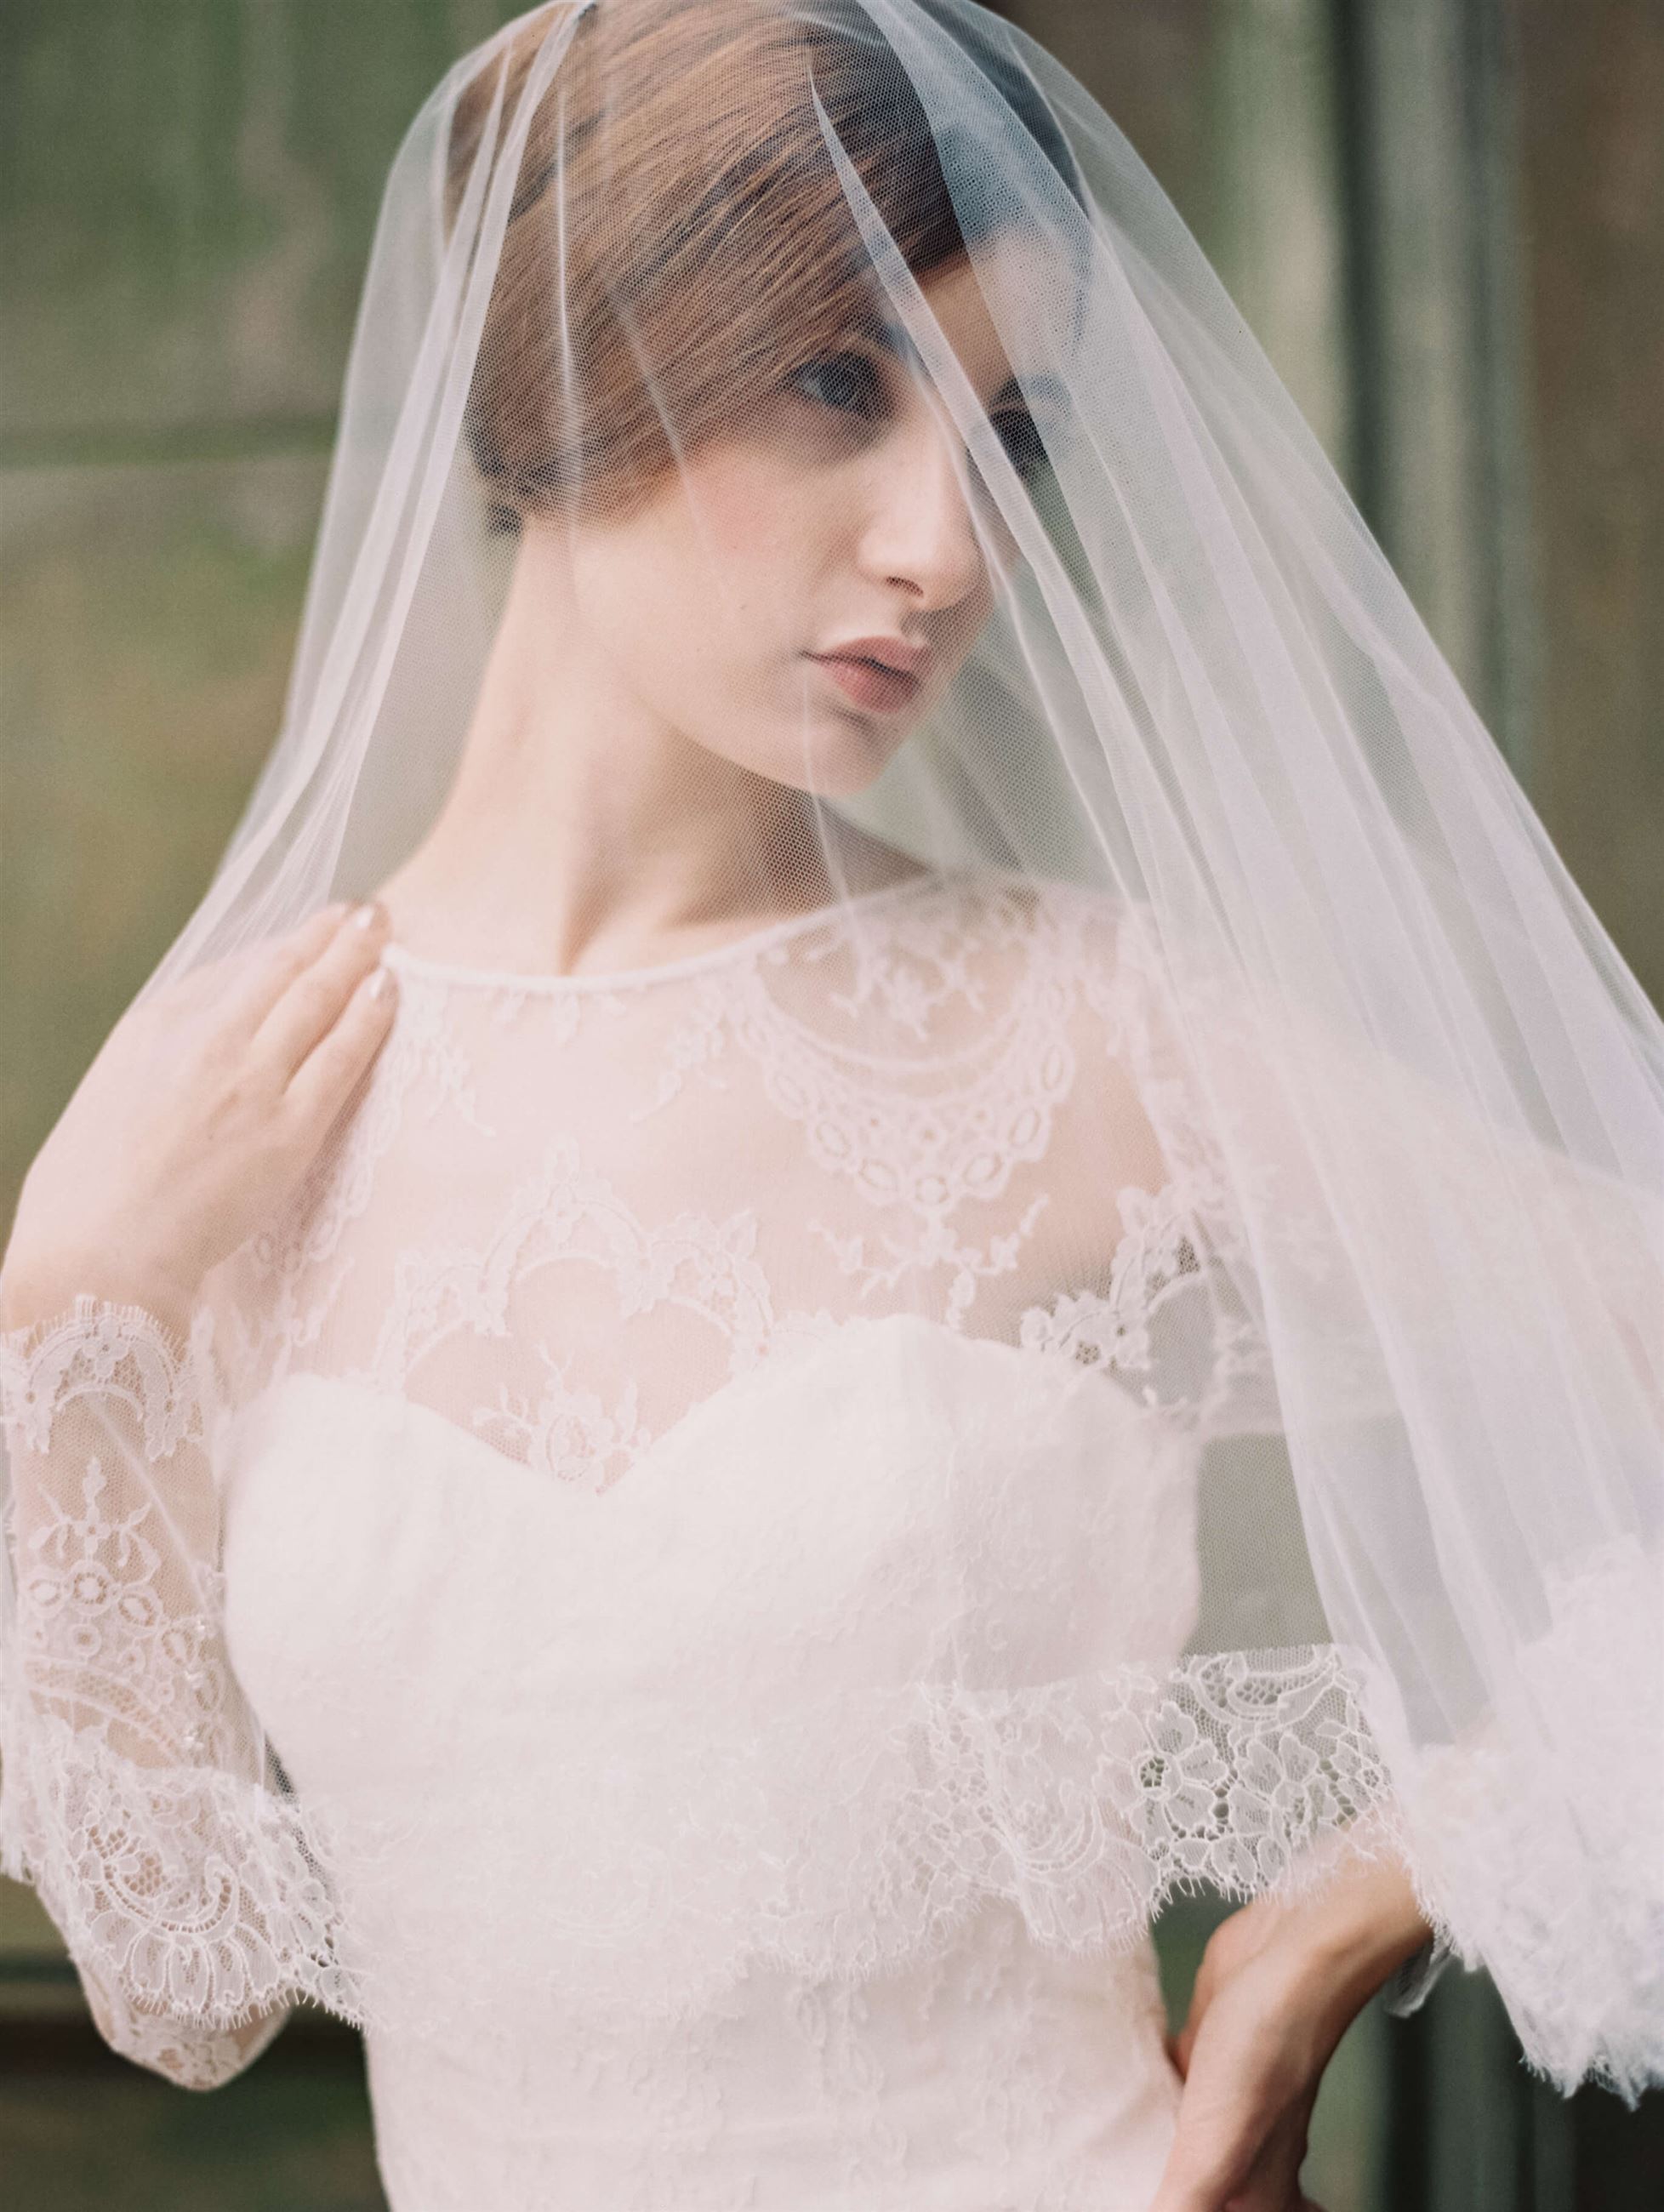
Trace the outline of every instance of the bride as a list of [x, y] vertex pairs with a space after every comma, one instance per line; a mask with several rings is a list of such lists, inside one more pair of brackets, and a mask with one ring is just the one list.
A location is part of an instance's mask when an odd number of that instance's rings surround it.
[[[1636, 2093], [1664, 2070], [1657, 1660], [1664, 1039], [1283, 392], [1154, 185], [1100, 109], [1034, 42], [963, 0], [556, 0], [460, 62], [418, 116], [388, 181], [283, 731], [198, 913], [102, 1049], [28, 1173], [0, 1275], [0, 1389], [9, 1463], [1, 1838], [60, 1926], [114, 2046], [190, 2087], [228, 2079], [310, 1997], [365, 2027], [380, 2168], [397, 2212], [720, 2207], [1298, 2212], [1307, 2124], [1327, 2058], [1373, 1991], [1409, 2010], [1453, 1955], [1490, 1970], [1540, 2070]], [[1181, 2033], [1168, 2036], [1147, 1927], [1164, 1896], [1206, 1883], [1242, 1901], [1211, 1941]]]

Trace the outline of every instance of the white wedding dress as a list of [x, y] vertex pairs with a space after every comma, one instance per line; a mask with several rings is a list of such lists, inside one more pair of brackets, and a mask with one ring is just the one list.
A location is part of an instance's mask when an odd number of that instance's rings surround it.
[[[397, 1018], [366, 1088], [287, 1216], [216, 1273], [190, 1348], [148, 1336], [138, 1310], [94, 1305], [9, 1356], [12, 1422], [35, 1450], [36, 1506], [15, 1531], [39, 1756], [11, 1814], [112, 2041], [178, 2079], [210, 2083], [248, 2062], [299, 1985], [365, 2019], [379, 2155], [394, 2212], [1139, 2212], [1154, 2193], [1179, 2102], [1146, 1920], [1169, 1875], [1230, 1872], [1213, 1807], [1227, 1788], [1241, 1832], [1259, 1735], [1339, 1707], [1324, 1657], [1239, 1698], [1241, 1657], [1184, 1656], [1198, 1612], [1197, 1466], [1210, 1435], [1253, 1424], [1265, 1363], [1202, 1264], [1211, 1165], [1158, 1152], [1139, 1101], [1163, 1065], [1143, 971], [1107, 902], [933, 874], [665, 966], [610, 977], [534, 978], [446, 965], [396, 945]], [[194, 1461], [224, 1530], [217, 1565], [183, 1560], [209, 1517], [184, 1506]], [[236, 1747], [252, 1715], [292, 1796], [256, 1784]], [[1362, 1741], [1331, 1724], [1325, 1775], [1371, 1779]], [[281, 1832], [289, 1803], [307, 1808], [306, 1848]]]

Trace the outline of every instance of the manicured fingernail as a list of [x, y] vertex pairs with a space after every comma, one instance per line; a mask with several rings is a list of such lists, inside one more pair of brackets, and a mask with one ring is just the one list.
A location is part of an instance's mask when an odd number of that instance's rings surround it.
[[369, 998], [379, 1001], [386, 999], [394, 988], [394, 980], [391, 971], [386, 966], [378, 966], [372, 973], [368, 981], [367, 988]]
[[367, 930], [384, 917], [384, 910], [378, 901], [358, 905], [352, 916], [353, 927]]

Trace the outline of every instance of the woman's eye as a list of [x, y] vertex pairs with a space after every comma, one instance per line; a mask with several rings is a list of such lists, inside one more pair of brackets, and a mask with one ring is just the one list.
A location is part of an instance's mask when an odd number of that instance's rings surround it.
[[883, 388], [877, 366], [863, 356], [842, 352], [812, 361], [796, 371], [791, 382], [820, 404], [840, 411], [875, 417], [882, 410]]
[[1019, 477], [1026, 482], [1048, 464], [1048, 453], [1033, 416], [1025, 410], [1007, 410], [993, 417], [993, 426], [1008, 458]]

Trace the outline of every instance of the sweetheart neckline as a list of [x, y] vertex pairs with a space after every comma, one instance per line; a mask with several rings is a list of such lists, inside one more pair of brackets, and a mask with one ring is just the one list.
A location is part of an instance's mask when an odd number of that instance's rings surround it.
[[[768, 1352], [756, 1365], [726, 1378], [716, 1389], [689, 1407], [627, 1464], [622, 1472], [598, 1494], [602, 1496], [626, 1480], [647, 1455], [662, 1448], [687, 1425], [751, 1379], [789, 1364], [853, 1330], [883, 1329], [898, 1323], [916, 1326], [958, 1345], [977, 1344], [1028, 1358], [1056, 1358], [1000, 1339], [973, 1336], [923, 1315], [897, 1310], [884, 1316], [852, 1316], [829, 1331], [801, 1339], [781, 1352]], [[237, 1416], [238, 1425], [291, 1384], [300, 1381], [331, 1385], [403, 1415], [427, 1415], [468, 1446], [489, 1454], [501, 1467], [529, 1474], [527, 1462], [513, 1457], [426, 1401], [362, 1381], [359, 1376], [306, 1370], [288, 1372], [259, 1390]], [[1072, 1376], [1093, 1376], [1111, 1386], [1120, 1402], [1140, 1416], [1160, 1418], [1160, 1408], [1133, 1398], [1107, 1369], [1070, 1359], [1066, 1365]], [[1116, 1196], [1117, 1207], [1133, 1191], [1151, 1207], [1180, 1206], [1181, 1179], [1169, 1175], [1153, 1189], [1129, 1182]], [[1136, 1238], [1147, 1232], [1126, 1218], [1110, 1255], [1106, 1278], [1112, 1285]]]
[[[1153, 1423], [1165, 1433], [1159, 1408], [1139, 1402], [1108, 1370], [993, 1338], [973, 1336], [920, 1315], [902, 1311], [878, 1316], [854, 1316], [826, 1333], [799, 1340], [725, 1381], [690, 1406], [641, 1449], [616, 1477], [599, 1491], [566, 1483], [550, 1483], [524, 1460], [513, 1457], [427, 1401], [364, 1382], [360, 1376], [309, 1370], [292, 1370], [264, 1386], [236, 1416], [234, 1436], [240, 1439], [246, 1426], [275, 1419], [275, 1407], [296, 1387], [345, 1395], [375, 1410], [390, 1425], [433, 1425], [462, 1446], [489, 1457], [506, 1480], [531, 1480], [542, 1495], [550, 1492], [599, 1499], [630, 1480], [645, 1462], [710, 1419], [747, 1387], [765, 1381], [770, 1384], [854, 1332], [891, 1332], [897, 1325], [926, 1333], [928, 1340], [1027, 1361], [1048, 1360], [1065, 1382], [1096, 1382], [1110, 1389], [1116, 1406], [1138, 1424]], [[233, 1464], [246, 1464], [244, 1455], [233, 1449]]]

